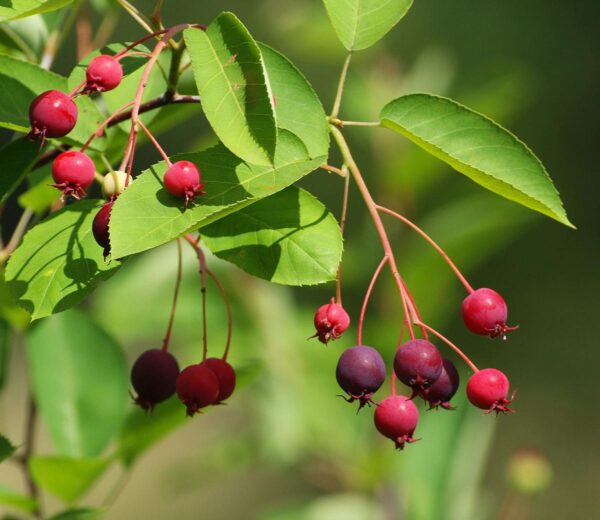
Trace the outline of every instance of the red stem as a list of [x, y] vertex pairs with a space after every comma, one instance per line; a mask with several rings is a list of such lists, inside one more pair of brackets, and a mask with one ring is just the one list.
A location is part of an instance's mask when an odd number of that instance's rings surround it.
[[86, 150], [87, 148], [95, 138], [99, 136], [100, 132], [102, 132], [106, 127], [110, 126], [111, 122], [121, 113], [128, 108], [133, 105], [133, 102], [129, 102], [118, 109], [112, 114], [107, 118], [105, 120], [94, 132], [90, 137], [84, 144], [81, 149], [82, 152]]
[[[342, 240], [344, 239], [344, 234], [347, 215], [349, 192], [350, 179], [350, 175], [346, 172], [344, 183], [343, 202], [340, 220], [340, 228], [341, 232]], [[338, 305], [342, 306], [341, 281], [342, 260], [340, 257], [340, 263], [339, 261], [336, 279], [336, 301]]]
[[415, 324], [423, 327], [444, 342], [449, 346], [461, 357], [474, 373], [477, 373], [479, 370], [466, 354], [463, 353], [462, 350], [440, 333], [431, 327], [419, 321], [418, 320]]
[[183, 238], [189, 242], [197, 253], [200, 266], [201, 283], [202, 305], [203, 335], [203, 354], [202, 361], [206, 359], [208, 350], [207, 343], [207, 331], [206, 308], [206, 272], [207, 272], [205, 255], [198, 243], [199, 239], [190, 234], [186, 234]]
[[223, 359], [226, 360], [228, 356], [230, 348], [231, 343], [232, 331], [232, 315], [230, 306], [228, 298], [225, 290], [221, 283], [216, 276], [211, 270], [207, 268], [206, 271], [218, 287], [222, 297], [226, 310], [228, 322], [228, 327], [226, 345], [223, 356]]
[[174, 294], [173, 299], [169, 321], [162, 349], [165, 353], [168, 349], [175, 317], [176, 307], [178, 299], [180, 288], [182, 276], [182, 251], [181, 242], [178, 238], [177, 242], [178, 252], [178, 264]]
[[172, 164], [168, 156], [164, 150], [158, 142], [154, 136], [149, 130], [142, 122], [139, 118], [138, 123], [139, 125], [147, 135], [150, 140], [163, 158], [169, 167], [172, 165]]
[[130, 44], [113, 56], [117, 59], [120, 59], [122, 56], [124, 54], [138, 45], [150, 39], [165, 33], [169, 30], [168, 29], [165, 29], [149, 34]]
[[362, 334], [364, 319], [368, 302], [375, 284], [380, 273], [389, 258], [385, 255], [376, 269], [370, 282], [367, 291], [366, 291], [359, 318], [357, 336], [357, 344], [362, 346]]

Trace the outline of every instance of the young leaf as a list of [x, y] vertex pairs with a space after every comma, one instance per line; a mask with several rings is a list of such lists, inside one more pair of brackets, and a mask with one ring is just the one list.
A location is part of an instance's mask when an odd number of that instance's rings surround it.
[[2, 164], [2, 175], [0, 175], [0, 202], [4, 201], [18, 186], [36, 159], [39, 147], [39, 145], [25, 137], [22, 137], [4, 146], [0, 151], [0, 164]]
[[219, 257], [231, 262], [249, 273], [273, 282], [289, 285], [309, 285], [321, 283], [335, 279], [342, 252], [342, 236], [336, 220], [323, 204], [308, 192], [295, 187], [289, 187], [282, 191], [247, 207], [202, 229], [202, 236], [209, 249]]
[[9, 260], [5, 275], [8, 286], [23, 307], [30, 312], [34, 320], [65, 310], [81, 301], [100, 281], [108, 278], [118, 269], [119, 264], [114, 261], [108, 264], [104, 259], [102, 248], [96, 243], [92, 233], [92, 223], [96, 213], [102, 202], [97, 200], [84, 200], [68, 206], [52, 215], [30, 230]]
[[9, 20], [31, 16], [48, 12], [62, 8], [72, 3], [74, 0], [12, 0], [7, 4], [11, 6], [9, 8], [4, 1], [0, 7], [0, 23]]
[[259, 44], [268, 76], [276, 108], [277, 123], [279, 128], [288, 130], [297, 136], [306, 145], [310, 158], [327, 155], [329, 148], [329, 130], [325, 112], [320, 100], [311, 86], [303, 75], [290, 61], [277, 51], [263, 44]]
[[36, 456], [29, 460], [29, 467], [36, 484], [59, 498], [66, 503], [72, 503], [82, 496], [104, 472], [110, 463], [110, 459], [100, 458], [76, 458], [60, 456]]
[[425, 94], [411, 94], [394, 100], [384, 107], [381, 113], [381, 124], [403, 135], [431, 154], [447, 163], [479, 184], [493, 192], [552, 218], [570, 227], [574, 227], [568, 219], [559, 196], [549, 176], [538, 158], [515, 136], [488, 118], [446, 98]]
[[267, 165], [272, 163], [275, 152], [277, 132], [272, 100], [262, 61], [261, 54], [257, 44], [244, 26], [232, 13], [223, 13], [216, 18], [205, 31], [193, 28], [184, 31], [185, 42], [190, 55], [195, 79], [204, 112], [211, 126], [223, 144], [239, 157], [246, 161], [256, 164]]
[[412, 0], [323, 0], [331, 22], [339, 39], [349, 51], [361, 50], [370, 47], [382, 38], [402, 19], [412, 5]]
[[121, 426], [125, 418], [128, 399], [128, 370], [125, 357], [119, 345], [81, 311], [71, 310], [44, 320], [28, 334], [26, 342], [28, 364], [35, 398], [58, 453], [70, 456], [95, 456], [101, 453]]
[[29, 497], [21, 494], [5, 486], [0, 486], [0, 504], [13, 509], [17, 509], [26, 513], [30, 513], [36, 510], [37, 506], [36, 501]]
[[206, 195], [199, 196], [196, 204], [184, 209], [182, 200], [174, 198], [163, 188], [162, 179], [167, 166], [164, 162], [159, 163], [142, 173], [117, 200], [111, 214], [110, 229], [112, 257], [119, 258], [146, 250], [166, 243], [185, 233], [206, 225], [287, 187], [315, 169], [324, 161], [324, 157], [309, 159], [304, 145], [291, 133], [281, 129], [276, 153], [274, 166], [258, 166], [244, 162], [234, 155], [221, 144], [199, 153], [179, 156], [173, 160], [190, 160], [200, 168], [205, 186]]
[[4, 461], [4, 460], [13, 455], [17, 448], [14, 446], [12, 444], [7, 438], [0, 434], [0, 462]]

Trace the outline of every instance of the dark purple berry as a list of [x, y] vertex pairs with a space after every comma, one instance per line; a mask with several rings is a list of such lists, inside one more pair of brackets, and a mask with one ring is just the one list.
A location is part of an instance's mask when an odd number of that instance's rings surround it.
[[443, 358], [442, 363], [443, 365], [441, 374], [435, 382], [428, 388], [421, 392], [422, 397], [429, 403], [430, 409], [441, 407], [450, 410], [454, 408], [449, 401], [457, 392], [459, 385], [459, 375], [457, 369], [449, 359]]
[[29, 117], [31, 125], [31, 129], [29, 136], [33, 138], [41, 138], [43, 143], [46, 138], [62, 137], [68, 134], [74, 127], [77, 121], [78, 112], [77, 107], [71, 97], [65, 93], [57, 90], [51, 90], [43, 93], [34, 99], [29, 108]]
[[192, 416], [202, 408], [206, 407], [213, 404], [217, 401], [219, 394], [219, 380], [212, 370], [204, 366], [198, 364], [189, 366], [180, 373], [176, 383], [176, 390], [179, 398], [186, 407], [188, 416]]
[[111, 211], [114, 201], [110, 201], [103, 205], [95, 216], [92, 226], [93, 234], [96, 241], [103, 249], [105, 259], [110, 253], [110, 248], [109, 225]]
[[329, 303], [320, 307], [315, 314], [314, 319], [314, 325], [316, 329], [316, 336], [322, 343], [327, 344], [328, 341], [337, 339], [348, 327], [350, 323], [350, 318], [342, 306], [336, 303], [333, 297]]
[[93, 162], [85, 153], [78, 151], [66, 151], [57, 156], [52, 165], [52, 174], [55, 182], [54, 187], [63, 191], [63, 197], [71, 196], [78, 199], [86, 195], [85, 190], [91, 185], [94, 180], [95, 172], [95, 166]]
[[467, 328], [476, 334], [489, 336], [493, 338], [499, 336], [505, 337], [505, 333], [509, 331], [516, 330], [519, 326], [511, 327], [506, 324], [508, 311], [507, 306], [502, 296], [492, 289], [486, 288], [479, 288], [465, 298], [462, 304], [462, 315]]
[[231, 396], [234, 390], [236, 382], [236, 375], [234, 369], [226, 360], [219, 358], [208, 358], [199, 365], [205, 366], [214, 372], [217, 377], [219, 384], [219, 393], [216, 402], [213, 404], [219, 404]]
[[470, 402], [477, 407], [485, 410], [489, 413], [495, 411], [497, 414], [501, 412], [513, 412], [508, 406], [512, 401], [514, 394], [508, 399], [510, 384], [508, 379], [504, 373], [496, 369], [490, 368], [481, 370], [472, 375], [467, 384], [467, 395]]
[[359, 409], [368, 403], [372, 402], [372, 396], [381, 386], [385, 380], [386, 376], [386, 369], [384, 361], [378, 351], [371, 347], [360, 345], [348, 349], [343, 352], [338, 362], [336, 370], [336, 379], [341, 388], [350, 396], [346, 401], [351, 402], [358, 399], [360, 403]]
[[404, 396], [395, 395], [388, 397], [376, 406], [374, 417], [374, 422], [377, 429], [382, 435], [394, 441], [397, 449], [403, 449], [406, 443], [410, 443], [415, 442], [413, 435], [417, 425], [419, 417], [419, 413], [417, 408], [413, 401]]
[[99, 55], [92, 60], [88, 65], [86, 71], [86, 85], [84, 91], [88, 93], [97, 91], [101, 92], [113, 90], [120, 84], [123, 76], [123, 70], [121, 64], [115, 57], [107, 55]]
[[428, 340], [420, 339], [414, 339], [405, 343], [399, 347], [396, 353], [394, 361], [394, 369], [397, 376], [400, 381], [409, 386], [417, 393], [424, 390], [430, 386], [439, 378], [442, 371], [442, 358], [440, 353], [436, 347]]
[[204, 185], [201, 181], [199, 171], [195, 164], [189, 161], [179, 161], [172, 164], [168, 169], [164, 177], [164, 184], [167, 191], [177, 198], [183, 198], [185, 202], [185, 206], [199, 194], [204, 194], [203, 189]]
[[168, 352], [156, 349], [152, 349], [145, 352], [140, 355], [133, 365], [131, 372], [131, 378], [132, 386], [138, 394], [134, 401], [145, 410], [152, 410], [155, 405], [165, 400], [174, 395], [176, 388], [176, 381], [179, 374], [179, 367], [176, 359]]

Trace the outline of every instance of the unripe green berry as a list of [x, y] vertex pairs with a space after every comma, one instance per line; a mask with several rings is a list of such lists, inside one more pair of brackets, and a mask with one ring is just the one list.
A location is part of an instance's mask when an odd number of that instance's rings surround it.
[[[127, 173], [122, 171], [112, 171], [105, 175], [103, 179], [102, 188], [102, 192], [105, 198], [109, 199], [109, 198], [120, 195], [124, 191], [125, 187], [125, 183], [127, 178]], [[131, 183], [133, 179], [130, 177], [129, 183]]]

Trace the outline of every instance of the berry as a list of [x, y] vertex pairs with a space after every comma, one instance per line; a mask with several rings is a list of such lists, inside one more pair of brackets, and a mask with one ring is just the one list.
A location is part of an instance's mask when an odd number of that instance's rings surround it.
[[394, 369], [397, 376], [400, 381], [409, 386], [417, 393], [424, 390], [433, 384], [440, 377], [442, 370], [442, 357], [439, 351], [432, 343], [427, 340], [421, 339], [414, 339], [405, 343], [399, 347], [396, 353], [394, 361]]
[[508, 379], [504, 373], [496, 369], [489, 368], [480, 370], [472, 375], [467, 384], [467, 395], [470, 402], [477, 407], [486, 410], [488, 414], [494, 410], [497, 414], [501, 412], [513, 412], [508, 406], [512, 401], [514, 395], [508, 400], [508, 396], [510, 384]]
[[382, 435], [394, 441], [397, 449], [403, 449], [405, 444], [415, 442], [413, 434], [418, 422], [419, 416], [418, 410], [414, 402], [405, 396], [393, 395], [385, 399], [377, 405], [374, 416], [374, 422], [377, 429]]
[[56, 90], [51, 90], [43, 93], [34, 99], [29, 108], [29, 117], [31, 125], [31, 130], [29, 136], [32, 138], [42, 137], [42, 146], [46, 138], [62, 137], [68, 134], [74, 127], [77, 121], [78, 112], [77, 107], [71, 97], [63, 92]]
[[194, 163], [187, 161], [179, 161], [172, 164], [168, 169], [164, 177], [164, 184], [167, 191], [177, 198], [184, 198], [186, 209], [190, 200], [192, 200], [199, 194], [205, 194], [202, 190], [204, 186], [200, 179], [200, 172]]
[[176, 389], [179, 398], [185, 405], [187, 409], [187, 415], [191, 417], [202, 408], [214, 404], [217, 400], [219, 396], [219, 382], [218, 378], [212, 370], [204, 366], [198, 364], [189, 366], [182, 371], [177, 378]]
[[234, 390], [236, 382], [236, 375], [234, 369], [226, 360], [219, 358], [208, 358], [199, 365], [209, 368], [217, 377], [219, 384], [219, 393], [215, 404], [219, 404], [231, 396]]
[[337, 339], [348, 327], [350, 323], [350, 319], [343, 307], [335, 302], [334, 298], [331, 298], [331, 302], [320, 307], [315, 314], [314, 319], [314, 325], [317, 331], [315, 335], [322, 343], [327, 344], [328, 341]]
[[110, 201], [102, 206], [96, 215], [93, 222], [92, 228], [94, 237], [96, 241], [104, 250], [104, 257], [106, 258], [110, 253], [109, 224], [113, 201]]
[[[102, 193], [105, 198], [110, 199], [119, 195], [124, 191], [127, 177], [127, 173], [122, 171], [113, 171], [106, 174], [103, 179], [102, 186]], [[129, 184], [134, 180], [130, 175]]]
[[99, 55], [92, 60], [88, 65], [86, 71], [86, 84], [84, 92], [88, 93], [97, 91], [101, 92], [113, 90], [120, 84], [123, 76], [123, 70], [119, 61], [112, 56], [106, 55]]
[[366, 404], [371, 403], [373, 394], [379, 389], [385, 380], [386, 374], [386, 368], [383, 360], [378, 351], [371, 347], [360, 345], [348, 349], [343, 352], [338, 362], [336, 370], [336, 379], [341, 388], [350, 396], [346, 401], [350, 402], [358, 399], [360, 403], [359, 410]]
[[499, 336], [505, 337], [505, 333], [509, 331], [516, 330], [518, 326], [513, 327], [507, 326], [506, 322], [507, 318], [507, 306], [502, 296], [492, 289], [486, 288], [479, 288], [465, 298], [462, 304], [462, 313], [464, 321], [468, 329], [477, 334], [490, 336], [492, 338]]
[[145, 410], [152, 410], [156, 404], [166, 400], [174, 394], [176, 389], [176, 381], [179, 374], [179, 367], [176, 359], [168, 352], [156, 349], [152, 349], [144, 352], [137, 359], [133, 365], [131, 372], [131, 378], [132, 386], [138, 394], [134, 401]]
[[449, 401], [457, 392], [459, 385], [459, 375], [457, 369], [449, 359], [443, 358], [442, 363], [442, 372], [436, 381], [428, 388], [421, 392], [422, 397], [429, 403], [430, 409], [441, 407], [449, 410], [453, 409]]
[[57, 156], [52, 165], [52, 173], [55, 184], [53, 186], [63, 191], [63, 197], [72, 196], [77, 199], [86, 195], [85, 189], [91, 185], [94, 179], [95, 173], [95, 166], [93, 162], [85, 153], [78, 151], [66, 151]]

